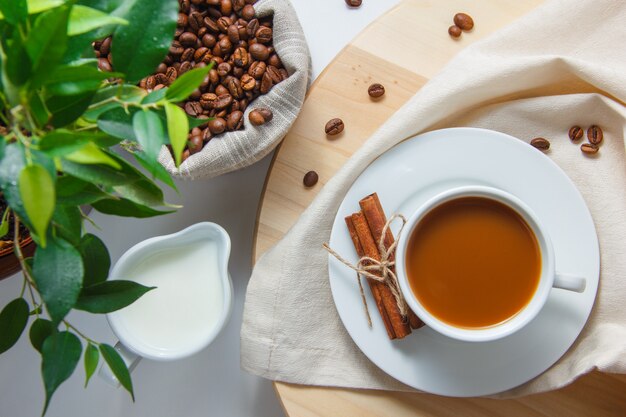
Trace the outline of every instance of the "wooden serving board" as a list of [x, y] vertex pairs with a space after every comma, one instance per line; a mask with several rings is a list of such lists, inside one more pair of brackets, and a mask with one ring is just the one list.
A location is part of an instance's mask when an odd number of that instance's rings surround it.
[[[301, 114], [277, 151], [267, 178], [258, 216], [254, 253], [255, 260], [285, 235], [322, 187], [374, 131], [447, 63], [462, 48], [492, 33], [540, 4], [543, 0], [403, 0], [399, 5], [373, 23], [348, 45], [317, 79], [309, 92]], [[626, 416], [626, 377], [593, 372], [561, 390], [512, 400], [470, 399], [449, 398], [426, 394], [403, 393], [300, 386], [276, 382], [275, 388], [289, 417], [431, 416], [435, 417], [460, 416], [595, 416]], [[454, 41], [447, 34], [453, 15], [461, 10], [473, 16], [476, 25], [473, 31]], [[324, 132], [325, 122], [334, 117], [341, 117], [346, 124], [345, 132], [329, 139]], [[367, 88], [373, 81], [385, 85], [386, 93], [382, 100], [373, 103], [367, 95]], [[317, 171], [321, 179], [315, 187], [308, 189], [302, 186], [303, 175], [310, 170]], [[358, 20], [358, 9], [353, 17]]]

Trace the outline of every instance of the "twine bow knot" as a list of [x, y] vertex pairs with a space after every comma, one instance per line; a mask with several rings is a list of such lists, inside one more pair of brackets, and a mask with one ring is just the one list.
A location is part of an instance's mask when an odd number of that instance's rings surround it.
[[[400, 289], [399, 282], [394, 270], [395, 264], [394, 256], [398, 241], [403, 230], [407, 222], [406, 218], [401, 214], [393, 214], [384, 225], [378, 245], [378, 249], [380, 254], [380, 260], [366, 256], [361, 257], [355, 266], [336, 252], [326, 243], [322, 245], [329, 253], [346, 266], [355, 271], [357, 275], [357, 279], [364, 308], [367, 318], [369, 327], [372, 327], [371, 318], [361, 279], [362, 276], [384, 284], [389, 288], [395, 300], [401, 316], [406, 320], [408, 312], [408, 307]], [[384, 240], [390, 226], [396, 219], [400, 219], [402, 223], [397, 234], [397, 239], [387, 249]]]

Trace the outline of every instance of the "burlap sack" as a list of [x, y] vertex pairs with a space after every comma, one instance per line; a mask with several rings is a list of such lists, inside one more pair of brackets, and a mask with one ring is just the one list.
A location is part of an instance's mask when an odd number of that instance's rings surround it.
[[[304, 34], [292, 4], [287, 0], [261, 0], [254, 5], [258, 18], [273, 15], [273, 39], [274, 47], [289, 74], [289, 78], [274, 86], [268, 94], [260, 96], [246, 110], [244, 114], [245, 129], [234, 132], [226, 132], [210, 140], [199, 153], [192, 155], [177, 168], [169, 151], [164, 147], [159, 156], [159, 162], [175, 177], [189, 179], [210, 178], [243, 168], [257, 162], [273, 150], [286, 134], [299, 113], [311, 78], [311, 66], [310, 55]], [[271, 109], [274, 116], [271, 122], [259, 127], [253, 126], [248, 119], [249, 112], [258, 106]]]

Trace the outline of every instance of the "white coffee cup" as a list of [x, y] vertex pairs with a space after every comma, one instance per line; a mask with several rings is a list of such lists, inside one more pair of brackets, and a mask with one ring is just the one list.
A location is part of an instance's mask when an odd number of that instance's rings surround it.
[[[233, 290], [228, 268], [231, 244], [227, 232], [216, 223], [202, 222], [191, 226], [175, 234], [151, 238], [141, 242], [131, 248], [120, 258], [111, 271], [110, 279], [135, 280], [145, 285], [138, 277], [138, 269], [147, 263], [155, 268], [161, 275], [155, 274], [155, 279], [147, 284], [158, 287], [147, 293], [133, 304], [121, 310], [106, 315], [111, 328], [119, 340], [115, 346], [131, 373], [142, 357], [159, 361], [169, 361], [184, 358], [199, 352], [211, 343], [226, 325], [232, 309]], [[180, 315], [175, 314], [181, 310], [200, 307], [202, 313], [211, 308], [211, 298], [213, 301], [212, 320], [195, 321], [188, 338], [178, 338], [176, 344], [157, 342], [160, 336], [167, 342], [168, 333], [158, 336], [153, 332], [158, 332], [161, 325], [165, 329], [174, 329], [184, 336], [184, 330], [191, 324], [175, 322]], [[103, 363], [98, 374], [114, 386], [119, 386], [119, 382], [107, 365]], [[191, 254], [187, 261], [193, 260], [194, 264], [175, 265], [177, 253]], [[160, 311], [156, 309], [161, 303], [164, 310], [171, 312], [171, 316], [159, 319]], [[141, 318], [145, 316], [145, 328], [135, 325]], [[195, 294], [211, 288], [215, 289], [214, 294]], [[154, 296], [153, 291], [161, 291], [156, 299], [143, 298]], [[210, 285], [208, 280], [218, 280]], [[201, 305], [193, 305], [200, 301]]]
[[[484, 186], [463, 186], [447, 190], [433, 197], [423, 204], [408, 220], [402, 235], [399, 240], [396, 256], [396, 270], [401, 290], [409, 306], [425, 324], [434, 330], [446, 336], [462, 341], [481, 342], [495, 340], [516, 332], [525, 326], [540, 312], [547, 300], [552, 287], [577, 292], [584, 292], [586, 285], [586, 278], [557, 273], [555, 269], [555, 257], [552, 243], [546, 230], [532, 210], [520, 199], [507, 192], [496, 188]], [[471, 329], [456, 327], [437, 318], [425, 308], [414, 294], [409, 284], [406, 269], [407, 246], [413, 231], [427, 213], [443, 203], [463, 197], [481, 197], [494, 200], [504, 204], [516, 211], [530, 227], [536, 238], [540, 249], [541, 257], [541, 272], [537, 289], [528, 303], [520, 312], [502, 323], [487, 328]]]

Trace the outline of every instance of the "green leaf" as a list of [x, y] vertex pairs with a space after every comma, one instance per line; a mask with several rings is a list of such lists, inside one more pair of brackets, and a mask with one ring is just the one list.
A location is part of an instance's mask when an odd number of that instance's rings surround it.
[[[93, 98], [91, 109], [86, 112], [83, 116], [86, 120], [95, 121], [103, 114], [108, 111], [115, 108], [122, 108], [122, 104], [118, 102], [105, 102], [115, 97], [116, 97], [125, 103], [133, 103], [138, 104], [147, 94], [145, 90], [133, 85], [123, 84], [110, 86], [100, 89]], [[100, 104], [104, 102], [107, 104]]]
[[149, 104], [156, 103], [164, 99], [165, 99], [165, 95], [167, 94], [168, 89], [167, 87], [159, 90], [155, 90], [149, 93], [142, 99], [141, 103], [144, 104]]
[[78, 5], [74, 5], [71, 11], [67, 32], [69, 36], [73, 36], [91, 31], [100, 27], [113, 24], [127, 25], [128, 21], [119, 17], [113, 16], [95, 9], [86, 6]]
[[118, 107], [110, 110], [100, 116], [97, 123], [99, 128], [110, 135], [123, 139], [138, 141], [134, 133], [132, 119], [133, 121], [133, 114], [139, 110], [135, 109], [131, 110], [130, 113], [126, 113], [123, 108]]
[[195, 127], [201, 126], [206, 124], [211, 120], [214, 118], [202, 119], [196, 118], [189, 116], [187, 116], [189, 123], [189, 128], [190, 130], [194, 128]]
[[63, 96], [84, 94], [88, 92], [95, 92], [100, 86], [103, 80], [122, 76], [124, 74], [109, 72], [101, 72], [96, 66], [90, 65], [82, 65], [76, 66], [68, 65], [60, 66], [53, 70], [46, 82], [46, 87], [49, 93]]
[[60, 385], [72, 375], [79, 361], [82, 351], [82, 345], [78, 337], [71, 333], [66, 331], [53, 334], [44, 341], [42, 348], [42, 375], [46, 392], [46, 396], [43, 414], [46, 412], [53, 394]]
[[63, 129], [58, 129], [52, 131], [42, 138], [38, 145], [40, 150], [48, 155], [53, 157], [66, 155], [82, 148], [87, 144], [92, 142], [99, 146], [111, 146], [119, 142], [119, 140], [108, 135], [98, 132], [86, 133]]
[[77, 206], [57, 205], [54, 212], [52, 220], [57, 235], [65, 239], [74, 245], [78, 245], [81, 239], [82, 229], [82, 218], [80, 210]]
[[114, 186], [112, 189], [122, 197], [141, 205], [154, 206], [159, 206], [166, 205], [163, 199], [163, 191], [153, 182], [128, 162], [124, 159], [112, 153], [108, 154], [117, 161], [121, 166], [121, 170], [130, 176], [134, 176], [137, 180], [125, 184]]
[[104, 314], [119, 310], [133, 303], [146, 293], [157, 287], [147, 287], [132, 281], [116, 280], [110, 280], [83, 289], [75, 307], [76, 309], [85, 311], [96, 314]]
[[17, 181], [15, 179], [19, 177], [20, 173], [25, 165], [25, 160], [22, 147], [17, 143], [13, 143], [5, 146], [4, 156], [0, 161], [0, 188], [2, 189], [4, 196], [11, 208], [18, 216], [22, 222], [26, 224], [31, 228], [31, 225], [22, 201]]
[[85, 388], [86, 388], [90, 379], [93, 375], [96, 369], [99, 362], [99, 351], [92, 343], [88, 343], [84, 353], [84, 362], [86, 378], [85, 383]]
[[22, 298], [17, 298], [6, 305], [0, 313], [0, 354], [1, 354], [11, 348], [18, 340], [27, 324], [29, 308], [27, 302]]
[[82, 238], [78, 248], [82, 255], [85, 271], [83, 283], [83, 287], [89, 287], [104, 282], [108, 277], [111, 262], [109, 253], [107, 248], [100, 238], [92, 234], [85, 234]]
[[40, 294], [45, 302], [48, 313], [54, 323], [59, 323], [72, 308], [75, 304], [79, 296], [83, 281], [84, 269], [81, 254], [68, 242], [58, 237], [51, 240], [46, 248], [38, 247], [34, 257], [33, 275]]
[[9, 231], [9, 221], [10, 207], [7, 207], [4, 212], [2, 216], [2, 220], [0, 224], [0, 238], [1, 238], [7, 235]]
[[46, 319], [38, 318], [32, 324], [30, 328], [29, 335], [31, 343], [34, 348], [41, 353], [44, 340], [57, 330], [52, 322]]
[[153, 179], [155, 178], [161, 181], [169, 186], [174, 190], [178, 190], [173, 180], [168, 172], [156, 159], [148, 157], [145, 153], [141, 152], [135, 152], [133, 154], [135, 158], [140, 164], [146, 170], [152, 175]]
[[85, 111], [89, 106], [95, 93], [91, 91], [82, 94], [66, 96], [52, 96], [46, 103], [48, 109], [52, 114], [51, 124], [56, 128], [59, 128], [67, 125], [78, 119]]
[[28, 35], [25, 45], [32, 64], [34, 83], [41, 86], [41, 81], [50, 76], [50, 69], [55, 67], [61, 60], [67, 48], [67, 27], [70, 10], [70, 6], [63, 6], [45, 12], [37, 17], [34, 26]]
[[105, 361], [108, 365], [115, 376], [123, 387], [130, 393], [131, 397], [134, 402], [134, 395], [131, 377], [127, 367], [121, 356], [119, 354], [112, 346], [105, 344], [100, 344], [100, 351]]
[[[10, 47], [6, 52], [5, 72], [9, 80], [16, 86], [21, 86], [29, 79], [32, 69], [32, 65], [29, 57], [18, 30], [16, 29], [13, 38], [14, 39]], [[0, 4], [6, 3], [6, 1], [2, 1]]]
[[176, 79], [174, 83], [167, 89], [166, 98], [167, 99], [172, 102], [179, 102], [187, 99], [190, 94], [200, 86], [212, 67], [212, 65], [208, 65], [200, 68], [196, 68], [183, 74], [183, 75]]
[[[107, 186], [112, 186], [130, 183], [137, 180], [137, 176], [127, 172], [117, 170], [105, 165], [84, 165], [65, 160], [62, 160], [61, 163], [63, 172], [88, 182], [95, 184]], [[1, 178], [2, 166], [0, 162], [0, 180]]]
[[28, 0], [28, 14], [36, 14], [49, 9], [55, 8], [64, 4], [66, 0]]
[[0, 11], [7, 22], [13, 25], [19, 24], [25, 21], [27, 17], [28, 13], [26, 0], [4, 0], [0, 2]]
[[167, 54], [175, 32], [179, 6], [177, 2], [173, 1], [136, 0], [123, 17], [133, 24], [126, 26], [119, 26], [114, 33], [111, 54], [117, 70], [127, 74], [127, 82], [136, 83], [144, 77], [152, 73], [157, 66]]
[[167, 120], [167, 125], [168, 133], [172, 147], [177, 168], [180, 165], [182, 154], [187, 143], [187, 139], [189, 130], [189, 124], [186, 113], [179, 107], [171, 103], [166, 103], [165, 108]]
[[104, 12], [111, 13], [121, 5], [126, 0], [78, 0], [77, 4], [81, 4]]
[[64, 156], [64, 159], [81, 164], [100, 164], [107, 165], [115, 169], [119, 169], [121, 168], [120, 164], [103, 151], [96, 145], [92, 142], [87, 143], [81, 148]]
[[92, 205], [96, 210], [105, 214], [115, 215], [125, 217], [148, 218], [175, 212], [171, 210], [167, 211], [159, 211], [143, 205], [135, 203], [127, 199], [121, 198], [123, 199], [104, 199], [96, 202]]
[[20, 193], [24, 206], [35, 232], [39, 237], [41, 246], [45, 248], [46, 244], [46, 237], [47, 229], [55, 207], [55, 188], [54, 183], [47, 170], [43, 167], [39, 165], [26, 166], [21, 172], [18, 181]]
[[75, 206], [87, 205], [104, 198], [109, 198], [110, 196], [95, 185], [69, 175], [64, 175], [59, 178], [56, 185], [57, 189], [57, 205]]
[[39, 127], [40, 126], [44, 126], [49, 122], [50, 115], [46, 107], [38, 93], [34, 93], [31, 97], [29, 103], [31, 111]]
[[137, 111], [133, 117], [133, 127], [135, 135], [145, 154], [150, 158], [157, 159], [162, 146], [166, 144], [168, 140], [161, 118], [155, 113], [149, 110]]

